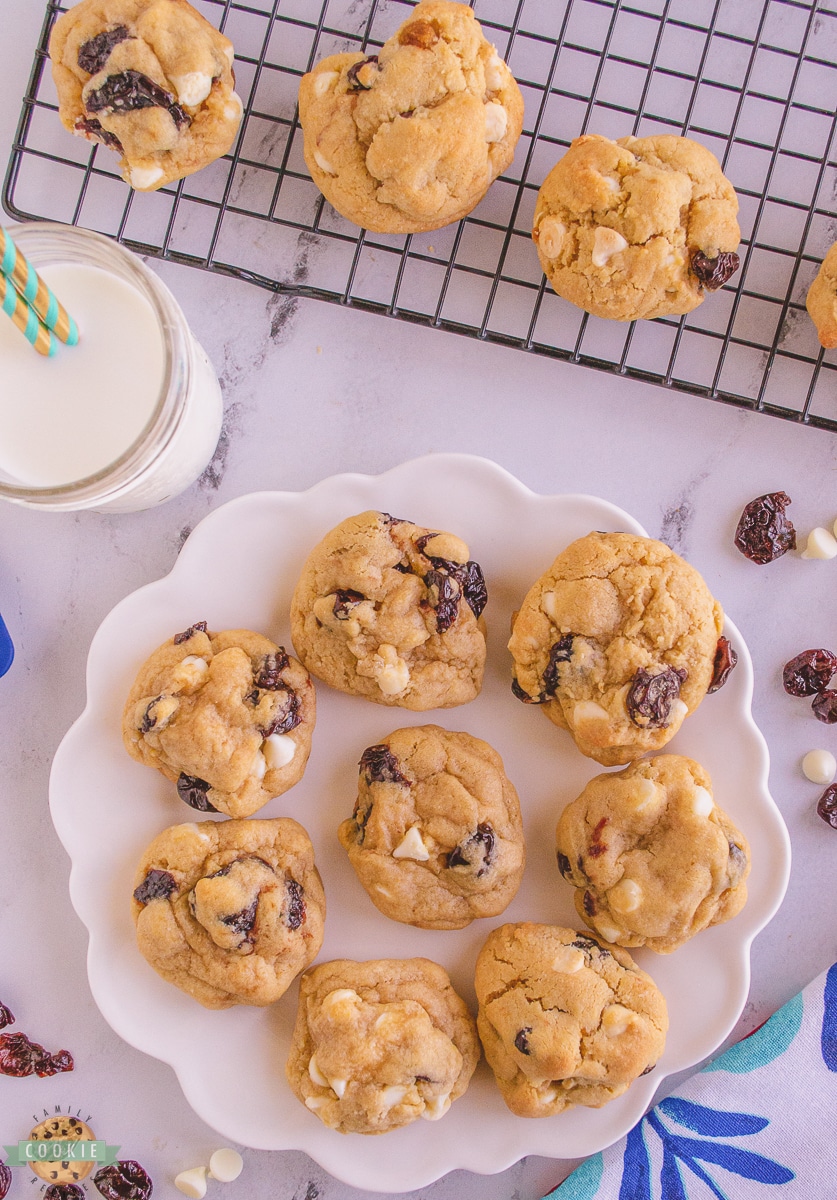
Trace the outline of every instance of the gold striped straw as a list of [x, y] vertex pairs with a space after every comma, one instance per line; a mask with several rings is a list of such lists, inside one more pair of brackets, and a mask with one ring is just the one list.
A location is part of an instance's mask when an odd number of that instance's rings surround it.
[[[0, 274], [7, 278], [26, 303], [31, 306], [36, 315], [48, 330], [52, 330], [58, 339], [70, 346], [76, 345], [80, 337], [75, 321], [57, 299], [38, 273], [16, 246], [8, 232], [0, 226]], [[10, 311], [4, 304], [5, 311]]]
[[13, 322], [38, 352], [47, 357], [56, 353], [58, 345], [54, 336], [39, 319], [34, 310], [17, 291], [8, 277], [0, 271], [0, 307], [11, 317]]

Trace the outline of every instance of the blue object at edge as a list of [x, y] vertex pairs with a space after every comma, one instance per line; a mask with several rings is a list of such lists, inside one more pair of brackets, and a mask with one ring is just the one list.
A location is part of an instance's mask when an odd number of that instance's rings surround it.
[[14, 646], [5, 624], [0, 614], [0, 677], [8, 671], [12, 664], [14, 657]]

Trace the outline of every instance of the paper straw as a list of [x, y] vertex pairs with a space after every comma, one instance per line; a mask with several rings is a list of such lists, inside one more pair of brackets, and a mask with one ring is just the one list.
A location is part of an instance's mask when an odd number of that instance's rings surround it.
[[53, 335], [39, 319], [33, 308], [29, 304], [17, 291], [10, 280], [4, 273], [0, 272], [0, 305], [5, 313], [9, 315], [16, 326], [39, 353], [45, 356], [51, 356], [56, 353], [58, 345]]
[[0, 273], [9, 278], [14, 287], [31, 307], [46, 327], [54, 332], [58, 339], [70, 346], [77, 344], [79, 337], [77, 325], [30, 263], [15, 245], [7, 231], [0, 227]]

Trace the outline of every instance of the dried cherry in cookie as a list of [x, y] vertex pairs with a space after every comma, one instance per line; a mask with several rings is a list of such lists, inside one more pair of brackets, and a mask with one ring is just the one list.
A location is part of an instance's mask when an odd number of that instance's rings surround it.
[[737, 664], [739, 656], [726, 637], [722, 636], [718, 641], [713, 666], [713, 673], [712, 680], [707, 690], [707, 694], [713, 694], [724, 686], [731, 672]]

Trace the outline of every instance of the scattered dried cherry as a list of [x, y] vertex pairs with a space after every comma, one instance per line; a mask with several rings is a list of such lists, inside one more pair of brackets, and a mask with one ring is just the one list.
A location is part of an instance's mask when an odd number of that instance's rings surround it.
[[267, 655], [263, 658], [254, 676], [254, 681], [257, 687], [266, 690], [278, 690], [285, 686], [282, 677], [282, 672], [288, 668], [290, 662], [289, 657], [284, 648], [280, 646], [275, 653]]
[[721, 252], [714, 258], [710, 258], [699, 250], [692, 252], [690, 265], [691, 269], [706, 290], [711, 291], [719, 289], [738, 270], [740, 261], [738, 254], [734, 252]]
[[833, 828], [837, 829], [837, 784], [833, 784], [824, 791], [818, 802], [816, 810], [818, 815], [828, 824]]
[[89, 39], [79, 47], [77, 60], [80, 68], [92, 76], [99, 73], [104, 67], [114, 47], [123, 41], [131, 37], [128, 27], [123, 24], [110, 29], [106, 30]]
[[837, 656], [825, 649], [811, 649], [803, 652], [787, 662], [783, 669], [783, 684], [785, 691], [794, 696], [805, 697], [814, 695], [826, 689], [837, 667]]
[[400, 772], [398, 761], [387, 745], [379, 744], [367, 748], [362, 755], [358, 766], [365, 772], [368, 783], [378, 782], [410, 784], [410, 780]]
[[177, 890], [177, 883], [173, 875], [166, 871], [159, 869], [151, 869], [133, 893], [134, 898], [139, 904], [146, 905], [154, 899], [166, 899]]
[[0, 1004], [0, 1030], [15, 1022], [15, 1018], [11, 1010], [5, 1004]]
[[85, 1194], [83, 1188], [74, 1183], [53, 1183], [48, 1186], [43, 1195], [43, 1200], [85, 1200]]
[[289, 877], [286, 881], [287, 907], [283, 919], [290, 930], [298, 929], [304, 920], [306, 912], [303, 888], [297, 881]]
[[108, 76], [100, 87], [88, 93], [85, 103], [86, 110], [90, 113], [100, 112], [122, 114], [150, 107], [159, 107], [169, 112], [178, 129], [191, 123], [190, 118], [176, 101], [173, 95], [141, 72], [131, 69]]
[[187, 641], [197, 632], [207, 633], [207, 621], [201, 621], [192, 625], [182, 632], [173, 636], [173, 645], [180, 645]]
[[33, 1042], [23, 1033], [0, 1034], [0, 1074], [16, 1077], [22, 1077], [35, 1074], [41, 1077], [50, 1076], [61, 1072], [74, 1070], [74, 1063], [72, 1057], [67, 1051], [61, 1050], [53, 1054], [48, 1053], [43, 1046]]
[[730, 673], [738, 662], [738, 656], [727, 638], [723, 636], [718, 639], [714, 660], [712, 678], [706, 694], [711, 694], [718, 691], [726, 682]]
[[100, 1168], [93, 1177], [93, 1183], [106, 1200], [149, 1200], [153, 1190], [152, 1180], [144, 1169], [138, 1162], [131, 1160], [119, 1160], [114, 1163]]
[[12, 1180], [12, 1173], [10, 1168], [4, 1163], [0, 1162], [0, 1200], [4, 1200], [10, 1189]]
[[687, 671], [668, 667], [659, 673], [653, 674], [640, 667], [637, 671], [632, 680], [626, 699], [626, 705], [629, 716], [633, 723], [643, 728], [663, 728], [667, 726], [671, 708], [673, 701], [679, 697], [680, 689], [687, 676]]
[[492, 864], [495, 842], [495, 833], [490, 823], [483, 822], [478, 824], [475, 832], [462, 843], [455, 847], [448, 855], [446, 864], [448, 868], [456, 867], [475, 866], [478, 860], [482, 859], [476, 871], [477, 878], [483, 876]]
[[827, 724], [837, 724], [837, 691], [830, 689], [824, 689], [815, 696], [812, 702], [812, 708], [817, 719]]
[[201, 779], [181, 773], [176, 785], [180, 798], [191, 807], [199, 811], [210, 812], [220, 811], [208, 801], [207, 794], [211, 784]]
[[735, 546], [750, 560], [760, 565], [765, 565], [776, 560], [789, 550], [796, 548], [796, 531], [790, 519], [785, 516], [785, 510], [792, 500], [785, 492], [780, 491], [758, 497], [745, 506], [737, 526], [734, 539]]

